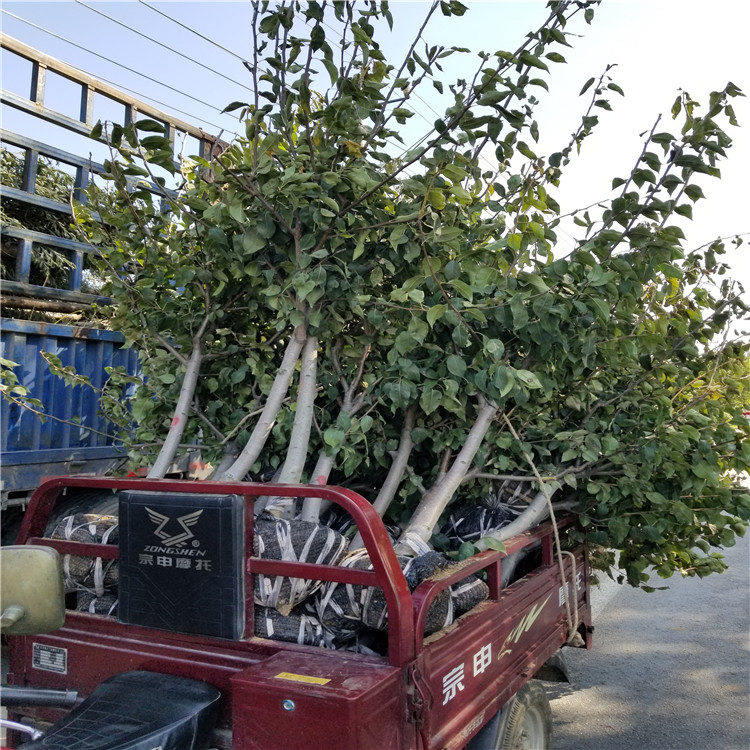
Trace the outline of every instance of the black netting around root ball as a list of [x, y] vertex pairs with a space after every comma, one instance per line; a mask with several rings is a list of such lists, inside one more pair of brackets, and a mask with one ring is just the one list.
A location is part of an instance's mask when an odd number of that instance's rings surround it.
[[518, 512], [507, 506], [500, 506], [493, 508], [470, 506], [465, 506], [455, 510], [441, 530], [441, 534], [447, 537], [452, 548], [458, 548], [462, 543], [467, 542], [475, 543], [482, 538], [508, 525], [518, 516]]
[[526, 509], [535, 496], [535, 491], [528, 482], [520, 482], [512, 480], [505, 480], [494, 484], [483, 497], [479, 498], [474, 503], [462, 505], [453, 511], [440, 532], [449, 539], [451, 548], [455, 549], [465, 542], [475, 543], [481, 538], [499, 530], [513, 521]]
[[254, 632], [256, 636], [276, 640], [296, 643], [301, 645], [320, 646], [325, 645], [324, 630], [314, 611], [302, 605], [295, 608], [287, 615], [283, 615], [273, 608], [256, 605], [254, 609]]
[[518, 513], [526, 507], [535, 497], [536, 491], [530, 483], [509, 479], [493, 483], [487, 494], [481, 499], [479, 504], [487, 508], [509, 507]]
[[[345, 641], [361, 637], [365, 630], [372, 629], [384, 632], [387, 628], [387, 607], [383, 591], [376, 587], [337, 583], [326, 583], [318, 593], [315, 600], [318, 616], [325, 629], [331, 633], [336, 640]], [[421, 582], [451, 565], [451, 561], [435, 551], [417, 557], [397, 556], [410, 591], [414, 591]], [[431, 606], [427, 618], [425, 634], [431, 634], [448, 626], [453, 620], [453, 602], [450, 590], [445, 590], [439, 594]], [[344, 560], [341, 566], [369, 570], [373, 568], [365, 550], [358, 550]]]
[[[118, 583], [118, 565], [115, 559], [91, 558], [67, 554], [63, 556], [63, 571], [66, 591], [88, 591], [99, 597], [103, 596], [105, 592], [116, 587]], [[118, 519], [114, 516], [91, 514], [75, 514], [61, 519], [51, 534], [51, 538], [87, 543], [118, 544]]]
[[93, 614], [113, 616], [117, 614], [118, 599], [116, 593], [108, 592], [99, 597], [94, 592], [85, 591], [79, 591], [76, 595], [76, 610]]
[[[331, 565], [337, 565], [345, 553], [348, 542], [341, 534], [325, 526], [306, 521], [279, 519], [265, 511], [255, 519], [254, 548], [255, 556], [268, 559]], [[255, 602], [261, 606], [274, 608], [284, 615], [288, 615], [295, 606], [303, 601], [320, 587], [321, 582], [306, 579], [277, 576], [255, 575]]]
[[[354, 536], [356, 529], [352, 516], [346, 511], [336, 506], [333, 506], [325, 512], [321, 518], [321, 523], [350, 538]], [[385, 529], [389, 537], [394, 544], [401, 535], [403, 531], [397, 524], [384, 523]]]
[[488, 598], [489, 594], [489, 588], [486, 583], [476, 576], [472, 575], [455, 584], [451, 588], [451, 594], [455, 619], [469, 611]]

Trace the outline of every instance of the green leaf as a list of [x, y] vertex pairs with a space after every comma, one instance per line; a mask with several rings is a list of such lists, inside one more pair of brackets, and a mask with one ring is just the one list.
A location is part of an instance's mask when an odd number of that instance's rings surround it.
[[266, 246], [266, 240], [258, 235], [257, 228], [252, 228], [245, 232], [242, 237], [242, 247], [246, 254], [255, 254]]
[[358, 259], [364, 252], [365, 242], [367, 238], [367, 232], [362, 232], [359, 236], [356, 243], [352, 258], [354, 260]]
[[443, 397], [441, 392], [436, 388], [431, 388], [431, 389], [423, 391], [419, 399], [420, 406], [424, 412], [428, 415], [434, 412], [440, 405]]
[[222, 111], [222, 113], [232, 112], [237, 109], [245, 107], [250, 107], [250, 103], [239, 101], [234, 101], [226, 106]]
[[549, 70], [548, 66], [539, 58], [526, 51], [521, 54], [520, 58], [520, 62], [531, 67], [547, 71]]
[[327, 54], [323, 59], [323, 63], [329, 75], [331, 81], [331, 85], [335, 85], [339, 77], [339, 72], [337, 67], [331, 58]]
[[430, 326], [434, 327], [434, 324], [441, 318], [442, 318], [448, 308], [446, 304], [438, 304], [428, 309], [426, 314], [426, 318]]
[[687, 185], [685, 188], [685, 194], [694, 202], [700, 199], [705, 198], [705, 196], [700, 186], [696, 185]]
[[490, 90], [485, 93], [479, 98], [478, 103], [481, 105], [491, 106], [497, 104], [503, 101], [512, 94], [506, 90]]
[[449, 188], [449, 190], [461, 203], [466, 204], [471, 203], [472, 197], [469, 192], [459, 185], [454, 185]]
[[463, 297], [468, 301], [472, 302], [473, 298], [473, 291], [471, 287], [464, 282], [457, 279], [455, 279], [447, 283], [452, 287]]
[[276, 230], [276, 226], [273, 217], [268, 214], [264, 214], [256, 223], [255, 228], [257, 233], [260, 238], [267, 240], [273, 237]]
[[501, 360], [505, 352], [505, 347], [502, 341], [498, 339], [490, 339], [484, 342], [484, 350], [488, 357], [496, 361]]
[[498, 389], [500, 396], [504, 398], [506, 396], [512, 391], [515, 385], [515, 379], [512, 371], [507, 366], [500, 366], [495, 369], [492, 378], [493, 385]]
[[245, 211], [241, 203], [235, 202], [230, 204], [228, 208], [230, 216], [238, 223], [243, 224], [246, 220], [246, 216]]
[[672, 117], [675, 118], [679, 115], [682, 107], [682, 97], [678, 96], [675, 100], [672, 106], [671, 111]]
[[438, 210], [444, 209], [446, 205], [446, 200], [444, 192], [437, 188], [433, 188], [427, 191], [427, 200], [432, 207]]
[[587, 81], [579, 93], [579, 96], [583, 95], [592, 86], [596, 79], [592, 77], [587, 80]]
[[460, 546], [458, 552], [458, 559], [463, 560], [467, 559], [475, 555], [477, 551], [475, 545], [470, 542], [463, 542]]
[[411, 110], [401, 107], [399, 107], [393, 110], [392, 115], [396, 117], [397, 119], [402, 121], [414, 115], [414, 114]]
[[576, 474], [570, 473], [566, 473], [563, 478], [563, 482], [574, 489], [576, 489], [578, 485], [577, 478]]
[[699, 462], [691, 466], [692, 472], [698, 477], [702, 479], [708, 479], [715, 473], [715, 469], [709, 464], [705, 462]]
[[618, 545], [622, 543], [627, 535], [630, 527], [629, 522], [626, 518], [618, 517], [609, 519], [608, 524], [608, 528], [611, 536], [614, 543]]
[[325, 32], [320, 23], [316, 23], [311, 32], [310, 41], [312, 50], [315, 51], [322, 48], [322, 47], [325, 42]]
[[544, 56], [551, 61], [557, 63], [566, 63], [564, 56], [558, 53], [554, 52], [549, 53]]
[[446, 366], [451, 374], [457, 377], [462, 378], [466, 372], [467, 366], [463, 358], [457, 355], [450, 355], [446, 360]]
[[488, 536], [489, 537], [484, 537], [479, 540], [486, 548], [503, 553], [507, 552], [506, 551], [506, 546], [500, 541], [492, 537]]
[[336, 427], [330, 427], [324, 431], [324, 442], [329, 446], [333, 448], [339, 447], [343, 442], [345, 438], [345, 433], [343, 430]]
[[663, 145], [669, 145], [675, 140], [673, 135], [667, 132], [662, 132], [655, 134], [651, 137], [651, 141]]
[[537, 375], [530, 371], [526, 370], [516, 370], [515, 373], [516, 377], [525, 385], [529, 388], [534, 389], [541, 389], [542, 385]]
[[135, 126], [137, 130], [150, 132], [165, 133], [166, 128], [164, 124], [152, 119], [143, 119], [135, 122]]

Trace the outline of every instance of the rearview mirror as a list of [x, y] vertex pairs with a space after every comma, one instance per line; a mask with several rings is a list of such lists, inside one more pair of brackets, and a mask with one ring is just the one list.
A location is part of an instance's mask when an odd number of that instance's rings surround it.
[[56, 550], [45, 546], [20, 545], [0, 547], [0, 631], [5, 635], [26, 635], [50, 632], [63, 626], [65, 618], [65, 605], [61, 557]]

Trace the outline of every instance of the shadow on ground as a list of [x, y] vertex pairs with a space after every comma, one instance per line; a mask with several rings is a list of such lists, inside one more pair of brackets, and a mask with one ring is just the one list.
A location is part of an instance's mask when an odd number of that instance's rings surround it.
[[750, 746], [750, 654], [747, 647], [750, 628], [750, 539], [745, 539], [725, 552], [730, 571], [703, 579], [670, 579], [669, 590], [650, 594], [624, 587], [595, 621], [594, 648], [589, 652], [566, 648], [566, 657], [573, 681], [572, 685], [547, 685], [555, 720], [555, 750], [748, 750]]

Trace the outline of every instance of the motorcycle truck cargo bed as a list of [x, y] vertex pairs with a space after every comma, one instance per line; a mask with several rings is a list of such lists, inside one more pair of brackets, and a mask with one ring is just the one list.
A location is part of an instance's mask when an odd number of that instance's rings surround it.
[[[506, 542], [506, 552], [484, 551], [424, 581], [411, 593], [382, 521], [368, 501], [350, 490], [329, 486], [228, 483], [200, 481], [64, 477], [48, 480], [33, 495], [17, 543], [49, 545], [64, 555], [115, 560], [127, 546], [121, 535], [120, 545], [91, 544], [43, 537], [47, 521], [63, 487], [84, 487], [155, 499], [163, 494], [190, 498], [191, 507], [200, 508], [200, 498], [221, 497], [236, 497], [228, 513], [245, 528], [234, 532], [234, 552], [241, 548], [244, 565], [237, 594], [241, 617], [227, 620], [232, 626], [207, 635], [173, 622], [168, 628], [120, 622], [117, 617], [68, 610], [64, 627], [50, 634], [9, 637], [10, 684], [76, 690], [84, 698], [106, 679], [125, 672], [141, 670], [204, 681], [221, 691], [219, 716], [211, 747], [241, 750], [427, 750], [463, 748], [570, 637], [565, 602], [567, 591], [576, 630], [590, 646], [589, 566], [584, 545], [563, 556], [565, 584], [554, 551], [553, 528], [548, 522]], [[387, 650], [382, 655], [308, 646], [254, 636], [254, 577], [262, 573], [380, 588], [388, 610]], [[253, 500], [268, 496], [303, 498], [316, 497], [335, 504], [351, 515], [371, 560], [372, 570], [258, 558], [253, 553]], [[471, 574], [480, 574], [489, 587], [489, 598], [439, 632], [424, 637], [428, 609], [439, 593]], [[540, 549], [540, 558], [526, 575], [503, 588], [501, 573], [504, 559], [511, 553], [530, 548]], [[183, 522], [184, 548], [200, 550], [202, 523]], [[56, 720], [65, 713], [58, 709], [13, 709], [11, 714]], [[126, 584], [141, 590], [150, 585], [147, 578]], [[175, 530], [166, 519], [162, 536]], [[159, 597], [177, 596], [157, 587]], [[152, 517], [149, 529], [159, 528]]]

